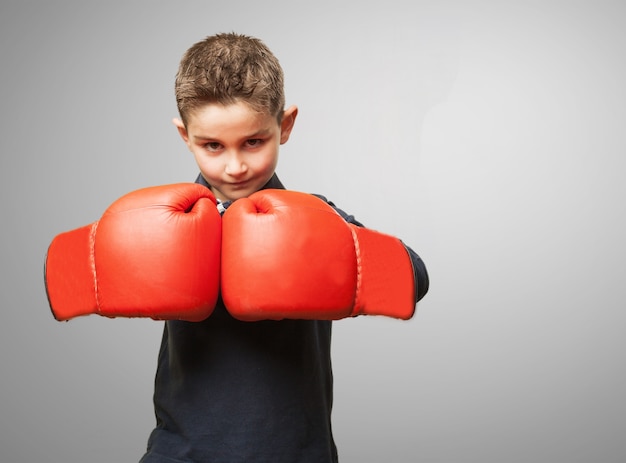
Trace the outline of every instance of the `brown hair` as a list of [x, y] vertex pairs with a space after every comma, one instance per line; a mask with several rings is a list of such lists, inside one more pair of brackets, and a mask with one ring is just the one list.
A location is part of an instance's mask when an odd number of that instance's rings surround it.
[[282, 117], [285, 101], [284, 92], [283, 71], [277, 59], [263, 42], [253, 37], [231, 33], [225, 33], [208, 37], [189, 48], [181, 59], [175, 82], [175, 93], [179, 113], [186, 126], [188, 117], [194, 110], [207, 103], [215, 103], [226, 105], [242, 101], [258, 112], [264, 112], [276, 117], [279, 123]]

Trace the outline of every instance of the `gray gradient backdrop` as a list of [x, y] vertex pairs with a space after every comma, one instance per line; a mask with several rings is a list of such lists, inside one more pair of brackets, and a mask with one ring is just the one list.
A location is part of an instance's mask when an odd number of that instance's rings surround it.
[[619, 1], [498, 1], [274, 2], [148, 1], [108, 2], [3, 0], [0, 6], [1, 191], [2, 197], [0, 364], [0, 462], [137, 462], [153, 424], [151, 393], [162, 324], [148, 320], [111, 320], [94, 316], [63, 323], [54, 321], [48, 309], [42, 278], [43, 257], [55, 234], [94, 221], [116, 197], [143, 186], [193, 180], [197, 169], [169, 120], [176, 115], [172, 87], [177, 64], [186, 47], [209, 34], [232, 30], [261, 37], [276, 52], [287, 74], [287, 104], [299, 104], [301, 113], [291, 140], [283, 148], [278, 172], [289, 188], [325, 194], [372, 228], [400, 236], [424, 257], [432, 277], [432, 289], [409, 323], [374, 317], [335, 323], [334, 361], [336, 385], [334, 428], [342, 462], [617, 462], [626, 460], [625, 347], [625, 155], [626, 7]]

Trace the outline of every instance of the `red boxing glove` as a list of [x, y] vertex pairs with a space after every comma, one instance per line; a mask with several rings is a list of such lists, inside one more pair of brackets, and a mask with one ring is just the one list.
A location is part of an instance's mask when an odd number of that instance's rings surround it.
[[410, 319], [415, 312], [415, 294], [413, 270], [409, 255], [403, 244], [396, 238], [347, 223], [331, 206], [315, 196], [299, 192], [282, 190], [263, 190], [234, 202], [223, 215], [222, 264], [222, 296], [226, 307], [233, 317], [247, 321], [270, 319], [310, 319], [333, 320], [360, 315], [381, 315], [403, 319]]
[[109, 317], [149, 317], [155, 319], [178, 319], [198, 322], [209, 316], [214, 308], [219, 291], [221, 232], [221, 218], [216, 208], [216, 200], [210, 190], [198, 184], [175, 184], [145, 188], [129, 193], [114, 202], [97, 222], [56, 236], [50, 244], [45, 261], [45, 282], [49, 303], [55, 318], [61, 321], [88, 314], [97, 314]]

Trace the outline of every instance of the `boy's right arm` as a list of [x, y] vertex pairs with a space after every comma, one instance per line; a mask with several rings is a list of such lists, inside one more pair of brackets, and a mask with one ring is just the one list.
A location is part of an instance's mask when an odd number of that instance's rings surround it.
[[219, 283], [221, 240], [221, 218], [216, 207], [216, 200], [210, 190], [201, 185], [184, 183], [146, 188], [129, 193], [116, 201], [106, 210], [101, 219], [89, 225], [57, 235], [50, 244], [45, 261], [44, 277], [49, 304], [55, 319], [62, 321], [83, 315], [97, 314], [109, 317], [149, 317], [155, 319], [177, 319], [189, 321], [199, 321], [208, 317], [213, 310], [219, 293]]

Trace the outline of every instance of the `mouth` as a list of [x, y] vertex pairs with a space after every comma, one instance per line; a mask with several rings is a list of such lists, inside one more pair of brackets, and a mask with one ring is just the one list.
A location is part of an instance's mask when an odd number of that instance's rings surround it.
[[235, 182], [229, 183], [229, 186], [232, 188], [240, 189], [248, 185], [249, 182], [247, 181], [241, 181], [239, 182]]

